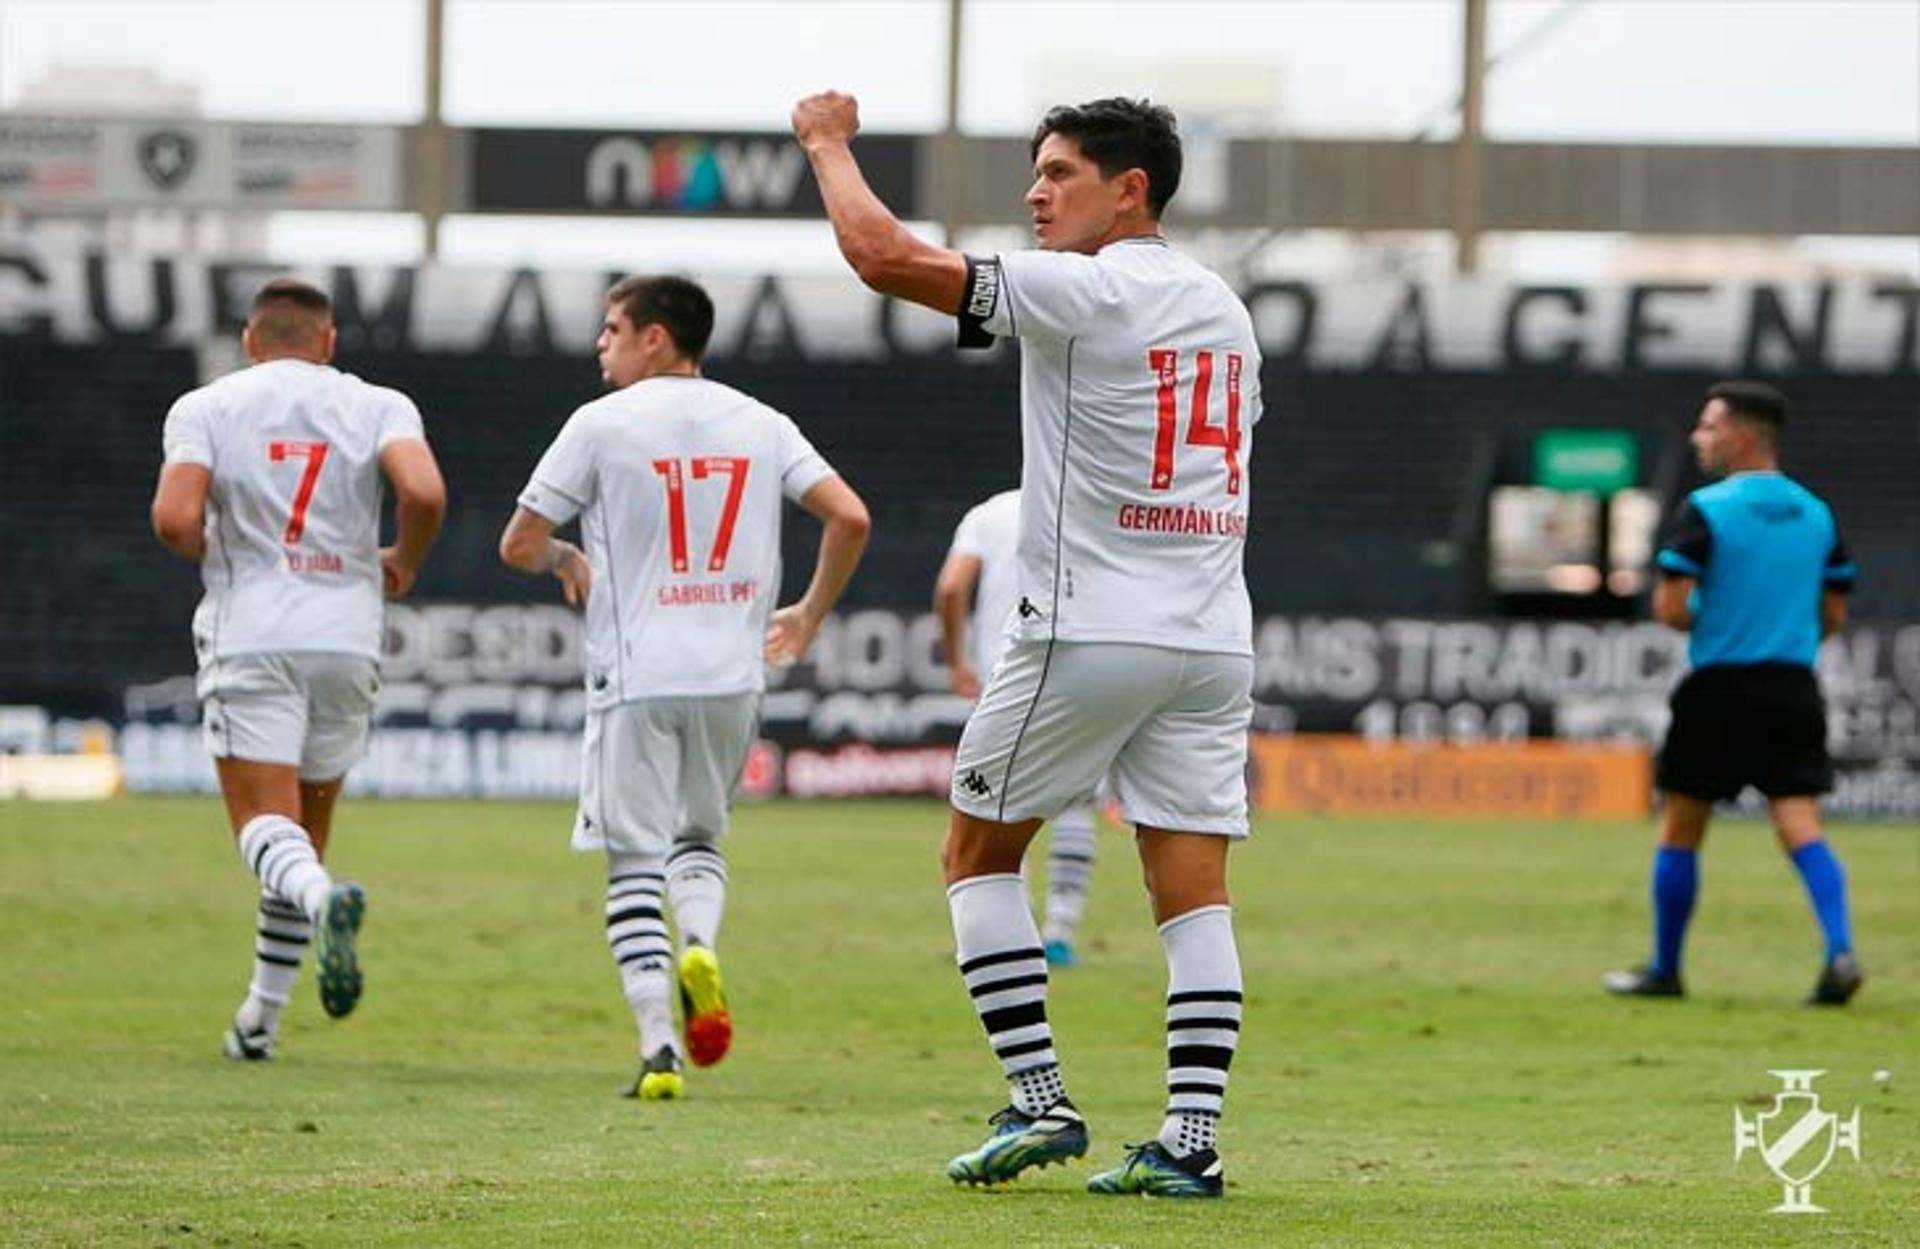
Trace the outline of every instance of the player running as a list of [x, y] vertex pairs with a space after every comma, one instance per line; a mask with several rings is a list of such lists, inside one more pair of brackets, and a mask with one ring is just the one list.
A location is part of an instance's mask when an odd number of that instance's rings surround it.
[[[578, 852], [604, 851], [607, 860], [606, 935], [639, 1031], [641, 1069], [626, 1095], [659, 1100], [683, 1093], [683, 1050], [672, 1028], [669, 969], [676, 966], [662, 902], [671, 908], [679, 940], [677, 978], [686, 1035], [684, 1057], [703, 1067], [726, 1056], [734, 1031], [715, 952], [729, 878], [722, 850], [730, 801], [754, 739], [767, 662], [789, 664], [804, 654], [859, 563], [870, 525], [866, 507], [785, 415], [699, 373], [713, 325], [713, 305], [703, 288], [681, 277], [627, 277], [609, 291], [598, 350], [603, 379], [615, 392], [577, 409], [535, 468], [499, 544], [503, 561], [522, 572], [554, 574], [570, 604], [585, 607], [588, 705], [580, 802], [572, 842]], [[802, 599], [778, 610], [782, 499], [793, 500], [825, 525], [812, 580]], [[552, 536], [578, 516], [585, 550]]]
[[[376, 698], [384, 597], [398, 599], [409, 591], [445, 516], [446, 490], [411, 399], [330, 367], [337, 340], [328, 296], [304, 282], [279, 278], [256, 294], [242, 340], [253, 365], [186, 394], [172, 406], [163, 433], [165, 459], [151, 510], [154, 532], [171, 551], [200, 565], [205, 591], [192, 624], [204, 729], [241, 856], [261, 882], [253, 980], [224, 1040], [224, 1053], [235, 1060], [270, 1060], [305, 947], [314, 941], [322, 1007], [335, 1018], [351, 1012], [364, 990], [356, 943], [367, 901], [360, 885], [335, 882], [322, 863], [343, 778], [365, 749]], [[379, 547], [382, 476], [397, 494], [395, 544]]]

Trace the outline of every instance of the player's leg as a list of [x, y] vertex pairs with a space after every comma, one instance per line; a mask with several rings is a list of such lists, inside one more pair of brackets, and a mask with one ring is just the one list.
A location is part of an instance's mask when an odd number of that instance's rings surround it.
[[[292, 660], [307, 692], [309, 714], [299, 770], [301, 817], [318, 859], [324, 856], [330, 838], [335, 806], [347, 772], [363, 756], [368, 740], [378, 687], [377, 665], [371, 658], [343, 655], [303, 655]], [[335, 883], [329, 892], [323, 912], [315, 921], [315, 956], [319, 991], [325, 1011], [336, 1018], [351, 1012], [364, 992], [364, 980], [358, 954], [358, 935], [366, 910], [365, 892], [355, 883]]]
[[1081, 1156], [1087, 1147], [1086, 1127], [1069, 1100], [1047, 1016], [1048, 969], [1020, 867], [1040, 820], [1091, 792], [1141, 715], [1139, 705], [1160, 692], [1140, 690], [1155, 674], [1102, 655], [1103, 648], [1065, 644], [1017, 643], [997, 665], [969, 720], [956, 753], [948, 835], [942, 853], [959, 970], [1010, 1089], [1010, 1106], [992, 1119], [996, 1131], [980, 1147], [951, 1161], [947, 1174], [960, 1183], [992, 1183], [1011, 1178], [1024, 1169]]
[[1676, 999], [1684, 995], [1681, 972], [1684, 941], [1695, 908], [1699, 885], [1699, 848], [1705, 838], [1715, 799], [1735, 796], [1743, 786], [1745, 764], [1730, 737], [1729, 714], [1738, 716], [1738, 708], [1728, 709], [1724, 676], [1709, 669], [1690, 673], [1673, 692], [1669, 730], [1657, 761], [1655, 783], [1662, 799], [1657, 845], [1649, 871], [1653, 950], [1646, 964], [1603, 975], [1603, 987], [1613, 995]]
[[1663, 793], [1657, 845], [1650, 869], [1650, 907], [1652, 915], [1652, 952], [1645, 965], [1605, 974], [1603, 986], [1615, 995], [1664, 998], [1683, 997], [1682, 969], [1684, 942], [1695, 909], [1699, 885], [1698, 857], [1712, 813], [1712, 802], [1677, 792]]
[[1048, 823], [1049, 844], [1044, 925], [1042, 929], [1043, 950], [1051, 967], [1071, 967], [1075, 961], [1074, 943], [1080, 921], [1084, 916], [1095, 854], [1097, 822], [1093, 803], [1080, 803], [1061, 812]]
[[203, 703], [203, 737], [212, 756], [239, 855], [259, 881], [252, 979], [223, 1039], [223, 1053], [238, 1060], [265, 1060], [275, 1053], [280, 1012], [288, 1001], [301, 957], [311, 937], [313, 914], [323, 907], [331, 883], [301, 822], [298, 764], [306, 728], [307, 700], [285, 661], [262, 655], [210, 662], [200, 670], [198, 686]]
[[1810, 670], [1769, 668], [1753, 675], [1755, 699], [1762, 707], [1767, 730], [1755, 738], [1757, 785], [1767, 797], [1777, 839], [1801, 878], [1825, 942], [1821, 974], [1806, 1001], [1811, 1005], [1845, 1005], [1865, 979], [1854, 951], [1844, 868], [1823, 834], [1817, 796], [1832, 788], [1832, 765], [1827, 753], [1824, 706], [1816, 677]]
[[1227, 886], [1228, 845], [1248, 833], [1245, 772], [1252, 669], [1244, 656], [1187, 656], [1180, 693], [1131, 740], [1114, 767], [1114, 782], [1122, 807], [1137, 827], [1136, 845], [1168, 968], [1165, 1007], [1167, 1100], [1160, 1129], [1149, 1143], [1132, 1148], [1119, 1166], [1090, 1179], [1093, 1193], [1215, 1198], [1223, 1192], [1223, 1173], [1217, 1149], [1219, 1123], [1242, 1022], [1243, 982]]
[[718, 939], [730, 877], [721, 845], [728, 828], [730, 803], [757, 732], [759, 696], [743, 695], [679, 700], [682, 729], [681, 784], [683, 815], [666, 867], [667, 890], [679, 939], [678, 977], [688, 1055], [698, 1067], [718, 1063], [730, 1050], [734, 1023], [724, 991], [718, 954]]
[[647, 702], [630, 702], [588, 712], [585, 725], [581, 798], [572, 844], [575, 851], [604, 851], [607, 865], [604, 928], [609, 948], [636, 1026], [640, 1071], [622, 1095], [655, 1099], [681, 1094], [681, 1051], [672, 1024], [672, 948], [665, 917], [665, 859], [680, 812], [676, 792], [679, 741]]
[[1845, 1005], [1858, 990], [1865, 977], [1854, 951], [1846, 881], [1843, 867], [1822, 832], [1817, 798], [1809, 796], [1775, 798], [1769, 804], [1778, 839], [1801, 879], [1825, 942], [1822, 970], [1806, 1002], [1811, 1005]]
[[[256, 921], [254, 968], [246, 997], [236, 1012], [223, 1048], [229, 1058], [258, 1061], [273, 1057], [282, 1014], [289, 1002], [313, 932], [313, 924], [297, 906], [264, 889], [260, 892]], [[324, 860], [334, 801], [340, 789], [340, 782], [304, 783], [299, 782], [299, 822], [308, 832], [317, 856]]]

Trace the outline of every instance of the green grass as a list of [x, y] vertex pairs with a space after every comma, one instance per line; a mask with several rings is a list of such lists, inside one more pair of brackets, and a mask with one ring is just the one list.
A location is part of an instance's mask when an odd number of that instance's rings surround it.
[[[275, 1064], [225, 1064], [217, 1042], [250, 970], [252, 893], [211, 801], [125, 800], [98, 805], [0, 807], [0, 1242], [30, 1245], [618, 1244], [957, 1245], [1913, 1245], [1920, 1230], [1920, 828], [1852, 825], [1832, 832], [1849, 874], [1868, 987], [1845, 1012], [1798, 1007], [1818, 968], [1814, 927], [1797, 880], [1764, 829], [1728, 823], [1708, 844], [1685, 1003], [1611, 1001], [1596, 976], [1645, 953], [1648, 827], [1265, 822], [1234, 857], [1237, 927], [1248, 983], [1247, 1023], [1223, 1127], [1229, 1199], [1200, 1205], [1092, 1198], [1083, 1178], [1159, 1123], [1162, 963], [1126, 838], [1104, 829], [1081, 967], [1055, 979], [1051, 1010], [1072, 1090], [1095, 1134], [1087, 1166], [1043, 1172], [991, 1193], [955, 1189], [941, 1175], [947, 1157], [978, 1142], [1005, 1093], [956, 975], [935, 858], [944, 813], [931, 804], [778, 804], [742, 808], [730, 846], [734, 883], [722, 952], [740, 1035], [726, 1064], [690, 1074], [687, 1101], [638, 1105], [612, 1095], [634, 1066], [632, 1026], [601, 937], [598, 862], [565, 851], [570, 812], [556, 805], [347, 802], [338, 819], [336, 870], [368, 885], [368, 999], [346, 1022], [324, 1020], [305, 974]], [[1828, 1108], [1861, 1107], [1863, 1162], [1840, 1156], [1814, 1186], [1824, 1218], [1769, 1216], [1780, 1190], [1754, 1155], [1732, 1162], [1732, 1107], [1764, 1105], [1785, 1067], [1820, 1068]]]

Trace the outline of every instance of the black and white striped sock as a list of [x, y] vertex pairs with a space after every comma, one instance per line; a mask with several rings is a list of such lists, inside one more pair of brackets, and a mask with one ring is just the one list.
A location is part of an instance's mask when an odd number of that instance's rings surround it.
[[727, 865], [719, 847], [704, 841], [681, 840], [676, 843], [666, 862], [666, 887], [679, 937], [683, 945], [694, 943], [714, 950], [724, 911], [728, 881]]
[[606, 937], [636, 1022], [643, 1056], [654, 1054], [662, 1044], [679, 1048], [671, 1018], [670, 989], [671, 947], [662, 908], [665, 873], [659, 858], [609, 854], [605, 914]]
[[1158, 1141], [1177, 1158], [1213, 1147], [1243, 1014], [1242, 976], [1228, 905], [1215, 905], [1189, 911], [1159, 926], [1169, 970], [1168, 995], [1166, 1000], [1168, 1104]]
[[263, 1031], [276, 1035], [282, 1010], [289, 1002], [304, 954], [311, 940], [312, 923], [297, 907], [270, 893], [261, 892], [257, 914], [254, 969], [248, 995], [234, 1021], [247, 1033]]
[[995, 1053], [1010, 1084], [1014, 1107], [1036, 1117], [1066, 1093], [1046, 1016], [1047, 968], [1022, 879], [1014, 873], [969, 877], [950, 886], [948, 892], [959, 969]]
[[1096, 818], [1092, 804], [1084, 804], [1062, 812], [1050, 822], [1046, 906], [1042, 937], [1045, 942], [1072, 942], [1086, 907], [1096, 846]]
[[320, 862], [307, 831], [285, 815], [267, 814], [255, 817], [240, 830], [236, 845], [241, 858], [259, 879], [264, 891], [293, 903], [313, 924], [320, 921], [333, 881]]

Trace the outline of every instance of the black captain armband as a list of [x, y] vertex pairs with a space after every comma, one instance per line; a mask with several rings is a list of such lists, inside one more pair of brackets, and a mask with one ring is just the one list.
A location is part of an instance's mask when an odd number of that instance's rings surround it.
[[994, 336], [985, 329], [985, 322], [995, 313], [1001, 294], [1001, 266], [998, 257], [979, 258], [967, 255], [963, 301], [957, 313], [958, 331], [957, 348], [964, 350], [989, 348], [994, 344]]

